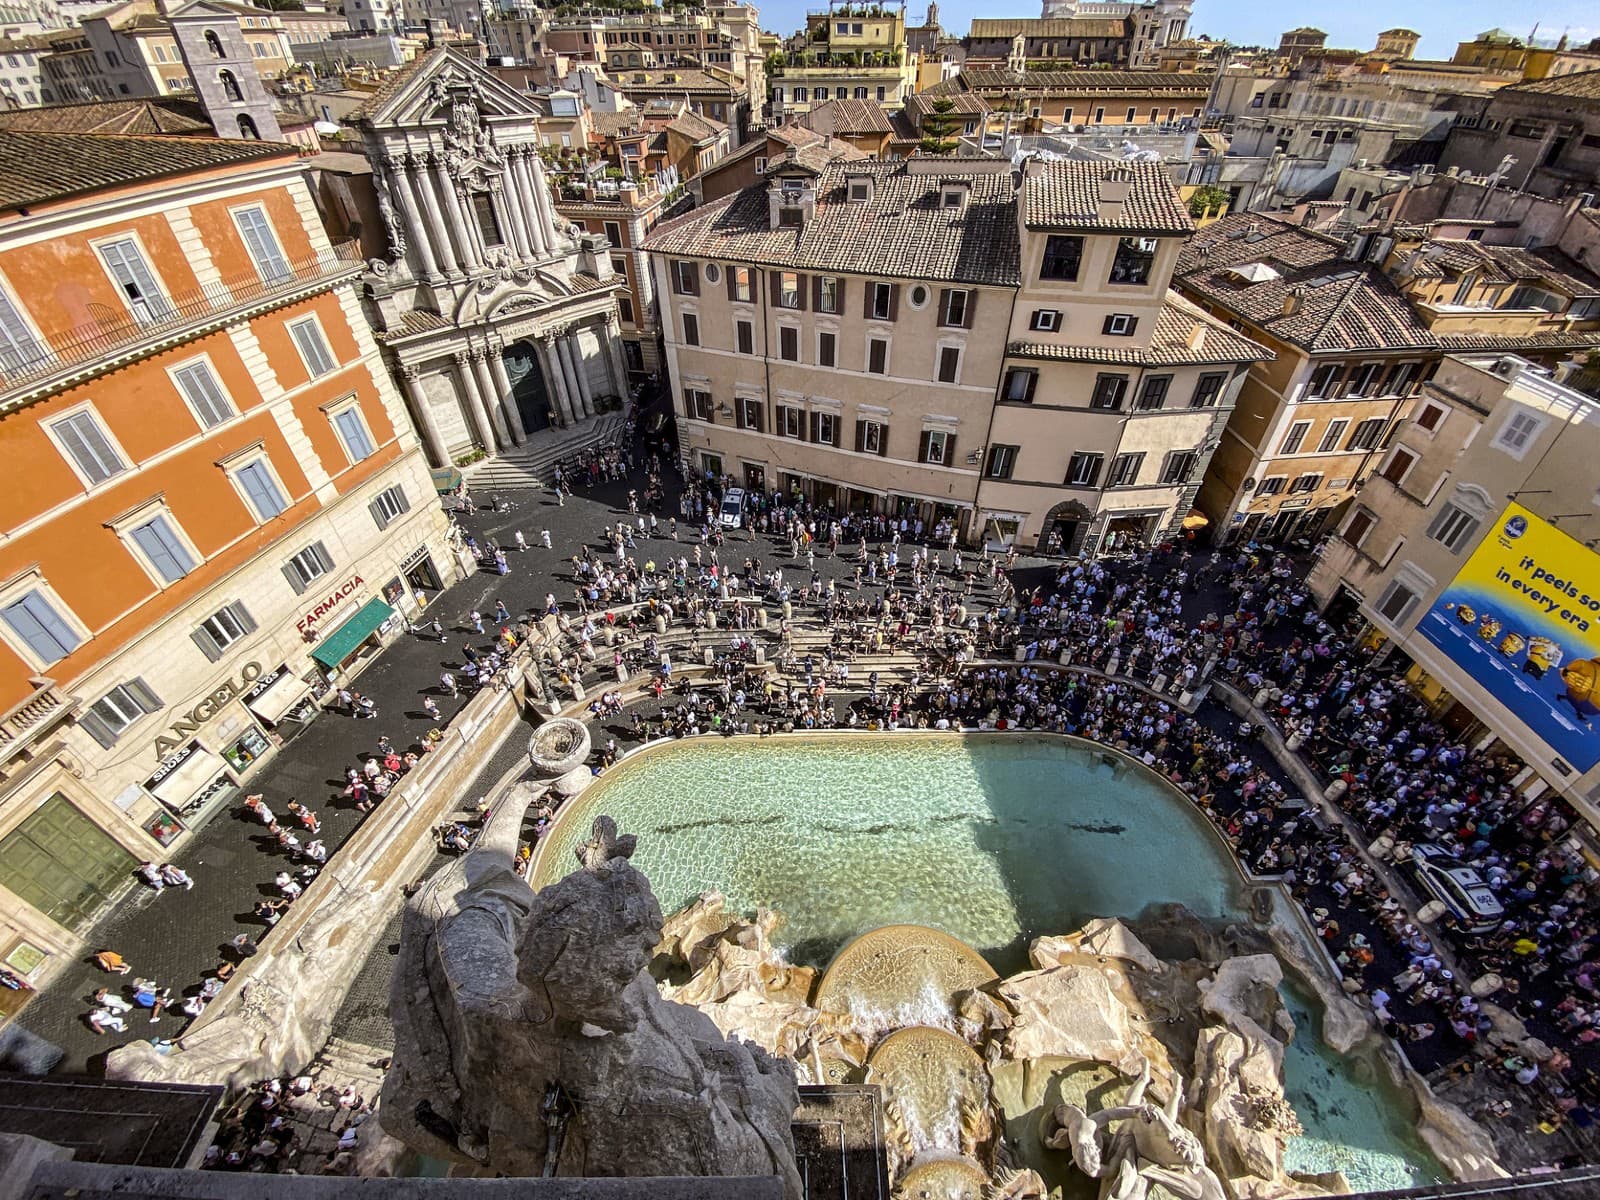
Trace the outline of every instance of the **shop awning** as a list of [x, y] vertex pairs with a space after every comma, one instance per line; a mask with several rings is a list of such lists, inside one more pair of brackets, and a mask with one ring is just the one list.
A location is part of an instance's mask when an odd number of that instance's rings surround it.
[[275, 725], [286, 712], [295, 705], [308, 689], [308, 684], [286, 669], [264, 692], [247, 700], [247, 705], [257, 716]]
[[393, 609], [380, 598], [368, 601], [361, 609], [318, 643], [311, 653], [313, 659], [328, 668], [335, 668], [353, 653], [356, 648], [393, 614]]
[[197, 747], [183, 763], [150, 789], [157, 798], [170, 807], [180, 810], [200, 791], [226, 770], [226, 765], [221, 758], [207, 750]]

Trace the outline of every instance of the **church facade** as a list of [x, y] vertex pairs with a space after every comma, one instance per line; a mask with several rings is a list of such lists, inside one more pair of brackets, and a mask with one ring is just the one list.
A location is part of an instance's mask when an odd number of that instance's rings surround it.
[[493, 455], [519, 447], [551, 428], [570, 428], [621, 402], [628, 380], [619, 339], [617, 295], [627, 284], [614, 268], [605, 235], [587, 232], [557, 215], [539, 154], [536, 110], [525, 96], [447, 47], [422, 55], [396, 75], [356, 116], [389, 240], [390, 258], [370, 263], [365, 290], [380, 338], [398, 375], [430, 461], [441, 467], [479, 450]]

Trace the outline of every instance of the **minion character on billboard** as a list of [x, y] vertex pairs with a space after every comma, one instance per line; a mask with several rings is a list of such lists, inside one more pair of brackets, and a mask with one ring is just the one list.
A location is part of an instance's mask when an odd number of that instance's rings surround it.
[[1595, 704], [1600, 698], [1600, 657], [1576, 662], [1561, 670], [1560, 676], [1567, 690], [1558, 698], [1570, 703], [1579, 718], [1592, 725], [1591, 718], [1600, 711]]
[[1479, 621], [1477, 630], [1479, 638], [1487, 644], [1493, 645], [1502, 631], [1502, 622], [1492, 614], [1486, 612]]
[[1528, 640], [1528, 656], [1522, 667], [1523, 672], [1536, 678], [1542, 679], [1548, 670], [1559, 666], [1564, 658], [1564, 652], [1560, 645], [1550, 638], [1537, 635]]

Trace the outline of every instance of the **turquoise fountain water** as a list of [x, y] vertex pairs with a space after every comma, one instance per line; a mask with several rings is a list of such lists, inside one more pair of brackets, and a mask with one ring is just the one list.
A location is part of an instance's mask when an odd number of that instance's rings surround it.
[[[1026, 968], [1026, 945], [1037, 936], [1066, 932], [1095, 916], [1137, 917], [1149, 904], [1181, 903], [1205, 918], [1244, 919], [1242, 881], [1224, 844], [1191, 804], [1159, 778], [1122, 758], [1070, 740], [1039, 736], [874, 735], [857, 734], [752, 741], [703, 738], [659, 747], [622, 763], [566, 810], [535, 864], [534, 886], [543, 886], [571, 869], [573, 848], [602, 811], [640, 839], [633, 862], [648, 875], [665, 912], [673, 911], [707, 889], [721, 890], [731, 911], [770, 905], [788, 918], [778, 935], [794, 962], [824, 967], [845, 941], [867, 930], [900, 922], [936, 926], [979, 950], [1002, 975]], [[1290, 1148], [1294, 1169], [1321, 1169], [1336, 1162], [1360, 1191], [1442, 1181], [1444, 1172], [1409, 1134], [1404, 1100], [1362, 1064], [1331, 1058], [1297, 1011], [1304, 1030], [1287, 1057], [1287, 1087], [1308, 1132]]]

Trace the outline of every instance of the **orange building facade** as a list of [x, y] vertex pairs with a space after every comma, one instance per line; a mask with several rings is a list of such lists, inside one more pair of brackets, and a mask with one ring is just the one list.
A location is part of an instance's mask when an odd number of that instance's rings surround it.
[[39, 165], [0, 183], [0, 668], [0, 963], [40, 980], [130, 883], [139, 861], [157, 859], [238, 793], [420, 602], [457, 575], [427, 467], [354, 290], [363, 265], [354, 247], [330, 244], [294, 150], [257, 142], [3, 133], [0, 157]]

